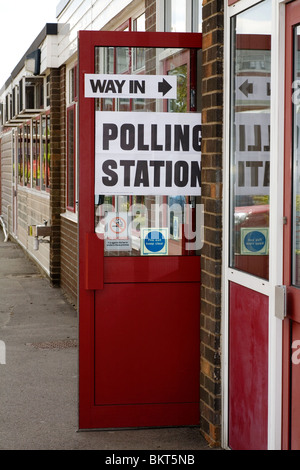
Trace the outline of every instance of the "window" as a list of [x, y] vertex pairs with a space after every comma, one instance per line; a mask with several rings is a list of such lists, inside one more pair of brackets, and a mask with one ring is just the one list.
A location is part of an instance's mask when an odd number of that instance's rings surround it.
[[145, 12], [138, 17], [133, 20], [133, 28], [132, 26], [133, 31], [145, 31]]
[[18, 115], [19, 113], [19, 87], [17, 86], [16, 85], [13, 89], [12, 96], [12, 117], [14, 117]]
[[77, 100], [77, 65], [75, 65], [69, 72], [69, 103], [71, 103]]
[[30, 153], [31, 147], [31, 126], [29, 121], [28, 123], [23, 126], [24, 132], [24, 186], [30, 187], [31, 183], [31, 162], [30, 158], [31, 152]]
[[47, 75], [46, 80], [46, 106], [49, 107], [50, 105], [50, 75], [51, 74]]
[[4, 110], [4, 104], [2, 103], [0, 103], [0, 126], [3, 126], [4, 122], [4, 114], [3, 116]]
[[165, 6], [164, 16], [165, 18], [165, 26], [164, 24], [165, 31], [172, 32], [202, 32], [202, 0], [165, 0], [164, 4]]
[[230, 244], [230, 266], [258, 277], [268, 279], [269, 275], [269, 207], [270, 169], [270, 95], [271, 67], [271, 0], [267, 0], [233, 17], [231, 21], [231, 94], [230, 155], [231, 168], [230, 175], [230, 231], [231, 235]]
[[40, 183], [41, 185], [40, 177], [41, 179], [40, 154], [40, 117], [33, 120], [32, 123], [32, 187], [40, 190]]
[[8, 93], [5, 98], [5, 122], [7, 122], [11, 120], [13, 116], [12, 115], [13, 110], [12, 109], [12, 94], [10, 93]]
[[[95, 63], [96, 70], [102, 70], [108, 74], [145, 74], [145, 65], [146, 55], [145, 48], [112, 47], [108, 47], [104, 49], [96, 48]], [[105, 99], [96, 99], [96, 109], [106, 111], [129, 111], [143, 109], [144, 105], [144, 99], [134, 99], [123, 98], [117, 99], [107, 98]], [[137, 31], [141, 32], [145, 31], [145, 13], [141, 13], [137, 18], [130, 19], [117, 28], [118, 31]]]
[[71, 65], [67, 76], [68, 78], [68, 92], [67, 123], [66, 121], [67, 129], [67, 151], [66, 174], [67, 187], [66, 190], [66, 204], [67, 210], [76, 213], [76, 116], [78, 93], [78, 88], [77, 84], [78, 72], [77, 64]]
[[76, 114], [78, 94], [77, 85], [77, 64], [72, 64], [68, 74], [68, 103], [69, 105], [67, 109], [67, 167], [66, 171], [67, 187], [67, 202], [66, 200], [67, 210], [72, 212], [76, 212]]
[[25, 77], [20, 81], [19, 88], [19, 96], [20, 112], [27, 110], [40, 110], [44, 108], [44, 78], [29, 77]]
[[[143, 48], [133, 48], [132, 53], [132, 67], [135, 72], [135, 73], [139, 73], [139, 69], [140, 71], [145, 65], [145, 49]], [[145, 19], [145, 12], [141, 15], [133, 20], [133, 31], [144, 32], [146, 28]]]
[[49, 113], [42, 116], [42, 126], [41, 130], [42, 146], [42, 161], [41, 182], [41, 186], [42, 190], [50, 190], [50, 115]]
[[68, 108], [67, 113], [67, 209], [73, 212], [77, 211], [76, 210], [76, 194], [75, 173], [76, 151], [76, 105], [73, 105]]
[[23, 160], [23, 128], [21, 127], [19, 127], [18, 132], [18, 138], [17, 142], [18, 150], [17, 148], [18, 158], [18, 184], [24, 185], [23, 184], [23, 175], [24, 177]]

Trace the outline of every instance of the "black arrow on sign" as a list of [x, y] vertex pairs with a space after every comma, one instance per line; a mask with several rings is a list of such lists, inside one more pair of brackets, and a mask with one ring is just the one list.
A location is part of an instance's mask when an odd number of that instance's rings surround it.
[[172, 87], [164, 78], [163, 81], [158, 83], [158, 92], [164, 93], [163, 94], [164, 97], [172, 88]]
[[247, 80], [239, 87], [239, 89], [247, 98], [249, 94], [253, 94], [253, 83], [249, 83], [247, 78]]

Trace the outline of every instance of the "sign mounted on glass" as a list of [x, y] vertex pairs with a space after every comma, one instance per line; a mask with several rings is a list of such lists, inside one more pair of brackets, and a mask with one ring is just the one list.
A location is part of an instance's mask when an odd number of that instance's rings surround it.
[[268, 253], [269, 228], [263, 227], [265, 228], [241, 228], [241, 255], [267, 255]]
[[103, 112], [96, 112], [96, 129], [95, 188], [95, 194], [118, 195], [124, 194], [129, 195], [201, 195], [201, 118], [200, 114], [158, 113], [121, 112], [115, 113]]
[[129, 232], [128, 228], [129, 224], [129, 216], [128, 212], [121, 212], [117, 213], [112, 212], [108, 212], [105, 219], [106, 223], [105, 228], [105, 249], [112, 251], [131, 251], [131, 240], [129, 236]]
[[85, 98], [131, 98], [154, 99], [158, 99], [162, 98], [169, 99], [177, 99], [177, 76], [167, 75], [129, 75], [127, 76], [123, 74], [119, 75], [103, 74], [85, 74]]
[[141, 245], [141, 256], [161, 255], [168, 256], [168, 243], [169, 235], [168, 228], [142, 228]]

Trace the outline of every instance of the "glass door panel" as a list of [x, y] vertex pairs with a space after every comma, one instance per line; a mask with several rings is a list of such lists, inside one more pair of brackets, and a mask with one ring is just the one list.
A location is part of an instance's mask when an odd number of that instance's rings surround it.
[[271, 0], [265, 0], [257, 5], [233, 17], [231, 25], [231, 112], [230, 135], [230, 157], [231, 161], [230, 172], [230, 230], [231, 234], [230, 247], [230, 266], [258, 277], [269, 279], [269, 232], [270, 148], [271, 49]]
[[[196, 232], [196, 217], [200, 225], [202, 218], [202, 207], [200, 203], [201, 169], [201, 100], [196, 100], [201, 94], [196, 85], [201, 82], [199, 73], [201, 56], [199, 51], [184, 49], [140, 49], [137, 62], [136, 49], [125, 48], [106, 48], [98, 47], [95, 52], [95, 73], [100, 74], [109, 69], [117, 73], [123, 72], [124, 77], [132, 74], [136, 77], [148, 75], [176, 76], [177, 88], [177, 99], [123, 98], [112, 98], [98, 99], [95, 106], [98, 111], [117, 111], [108, 133], [112, 154], [116, 158], [112, 141], [117, 140], [113, 123], [118, 121], [123, 112], [131, 112], [126, 127], [120, 136], [120, 145], [124, 152], [136, 149], [136, 154], [132, 153], [129, 161], [120, 159], [119, 165], [124, 167], [124, 181], [131, 177], [138, 189], [136, 194], [129, 190], [120, 194], [95, 194], [95, 232], [103, 235], [105, 242], [105, 256], [178, 256], [199, 254], [203, 244]], [[111, 162], [106, 169], [106, 178], [112, 180], [116, 174]], [[197, 187], [196, 191], [189, 193], [185, 186], [188, 180], [193, 188]], [[170, 188], [170, 192], [161, 190], [160, 186]], [[151, 153], [151, 160], [146, 162], [146, 155]], [[163, 113], [168, 113], [169, 119], [163, 119]], [[140, 158], [139, 163], [135, 162], [134, 158]], [[143, 194], [143, 186], [147, 190]], [[136, 68], [138, 62], [138, 75]]]

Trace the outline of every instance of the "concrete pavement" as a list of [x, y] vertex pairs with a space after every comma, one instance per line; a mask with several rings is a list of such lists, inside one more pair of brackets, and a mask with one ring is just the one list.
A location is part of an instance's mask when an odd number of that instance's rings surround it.
[[209, 446], [201, 436], [198, 429], [189, 428], [83, 432], [77, 432], [77, 314], [73, 306], [69, 304], [60, 289], [51, 287], [48, 280], [15, 242], [4, 243], [3, 233], [0, 229], [0, 340], [6, 345], [6, 364], [0, 365], [0, 450], [156, 450], [210, 450]]

